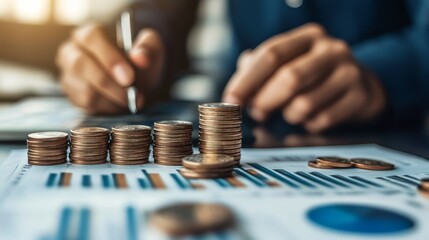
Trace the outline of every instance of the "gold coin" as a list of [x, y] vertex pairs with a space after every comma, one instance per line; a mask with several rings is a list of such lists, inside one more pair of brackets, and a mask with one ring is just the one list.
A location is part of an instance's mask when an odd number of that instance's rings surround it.
[[40, 161], [32, 160], [28, 160], [28, 164], [33, 165], [45, 166], [54, 165], [64, 164], [68, 162], [64, 159], [61, 160], [55, 161]]
[[152, 129], [151, 127], [144, 125], [120, 125], [112, 128], [112, 132], [117, 133], [121, 132], [122, 133], [146, 133], [151, 131]]
[[187, 156], [182, 159], [183, 165], [188, 168], [223, 168], [232, 166], [235, 164], [234, 161], [233, 157], [227, 155], [221, 154], [192, 154], [194, 155]]
[[43, 141], [56, 141], [68, 138], [68, 134], [63, 132], [38, 132], [36, 133], [32, 133], [28, 135], [28, 140]]
[[308, 166], [313, 168], [324, 169], [333, 169], [334, 167], [328, 165], [322, 164], [316, 161], [308, 161]]
[[166, 234], [174, 237], [178, 237], [188, 235], [205, 234], [214, 231], [221, 231], [233, 227], [235, 220], [233, 212], [225, 205], [213, 203], [176, 203], [174, 204], [165, 206], [158, 209], [151, 213], [149, 217], [149, 221], [152, 226]]
[[224, 103], [221, 102], [217, 103], [210, 103], [200, 104], [198, 107], [199, 112], [210, 112], [214, 111], [221, 112], [235, 112], [240, 111], [240, 105], [236, 104], [228, 103]]
[[110, 133], [109, 129], [100, 127], [79, 127], [81, 128], [76, 128], [71, 130], [72, 135], [73, 134], [80, 135], [91, 135], [93, 136], [98, 135], [105, 135]]
[[350, 161], [355, 167], [368, 170], [391, 170], [395, 168], [395, 165], [384, 161], [372, 159], [364, 158], [354, 158], [350, 160]]
[[94, 165], [103, 164], [107, 163], [107, 160], [103, 159], [104, 160], [92, 161], [88, 161], [82, 160], [84, 161], [77, 159], [72, 159], [71, 158], [70, 163], [80, 165]]
[[336, 168], [352, 168], [353, 166], [349, 159], [337, 157], [332, 157], [327, 156], [323, 157], [318, 157], [316, 158], [316, 162], [322, 165], [329, 166]]

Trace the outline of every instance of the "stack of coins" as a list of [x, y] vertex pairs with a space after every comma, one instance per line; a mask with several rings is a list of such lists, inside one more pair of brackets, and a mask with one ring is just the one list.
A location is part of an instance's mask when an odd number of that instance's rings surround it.
[[53, 165], [66, 163], [67, 159], [68, 138], [68, 134], [63, 132], [40, 132], [38, 133], [33, 133], [29, 134], [27, 139], [28, 153], [28, 164], [35, 165]]
[[153, 135], [154, 137], [153, 141], [154, 141], [153, 151], [155, 163], [162, 165], [179, 166], [182, 164], [182, 158], [189, 155], [193, 154], [192, 145], [192, 123], [185, 121], [160, 121], [154, 123], [154, 131]]
[[81, 128], [71, 129], [70, 146], [70, 157], [71, 163], [76, 164], [88, 165], [97, 164], [101, 164], [106, 163], [107, 159], [108, 144], [110, 137], [110, 133], [109, 129], [97, 127], [85, 127]]
[[236, 162], [232, 156], [220, 154], [195, 154], [183, 158], [182, 160], [183, 168], [178, 171], [186, 178], [200, 178], [204, 179], [213, 178], [222, 178], [231, 177], [233, 172], [234, 167], [236, 164]]
[[151, 132], [151, 127], [146, 126], [142, 125], [128, 125], [126, 126], [118, 126], [112, 128], [110, 148], [110, 162], [114, 164], [123, 165], [135, 165], [148, 163], [149, 156], [150, 152]]
[[429, 200], [429, 178], [425, 178], [421, 179], [420, 183], [417, 188], [418, 188], [418, 193], [419, 191], [420, 195]]
[[216, 231], [218, 232], [233, 227], [235, 223], [235, 217], [230, 208], [224, 205], [215, 203], [195, 203], [191, 202], [187, 203], [177, 203], [170, 205], [164, 206], [156, 210], [149, 215], [149, 223], [158, 230], [173, 237], [181, 237], [189, 235], [206, 234]]
[[199, 111], [199, 147], [200, 153], [224, 154], [232, 156], [238, 165], [241, 158], [242, 134], [241, 126], [242, 122], [242, 118], [240, 106], [236, 104], [222, 103], [210, 103], [199, 105], [198, 109]]
[[354, 158], [350, 159], [337, 157], [330, 157], [326, 156], [324, 157], [318, 157], [314, 160], [308, 162], [308, 166], [315, 168], [324, 169], [352, 168], [354, 167], [357, 168], [369, 170], [393, 170], [395, 167], [395, 165], [384, 161], [374, 159], [364, 158]]

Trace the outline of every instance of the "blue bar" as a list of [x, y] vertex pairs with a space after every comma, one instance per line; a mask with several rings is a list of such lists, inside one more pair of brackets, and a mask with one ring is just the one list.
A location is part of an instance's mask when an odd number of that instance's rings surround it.
[[83, 175], [82, 178], [82, 187], [87, 188], [91, 187], [91, 180], [90, 175]]
[[396, 176], [388, 176], [388, 178], [396, 180], [413, 186], [418, 186], [419, 184], [410, 180], [394, 175]]
[[365, 179], [362, 178], [358, 176], [351, 176], [349, 177], [359, 181], [367, 184], [368, 185], [369, 185], [380, 188], [384, 188], [385, 187], [381, 185], [372, 181]]
[[[266, 181], [269, 180], [269, 179], [261, 174], [260, 175], [257, 171], [253, 170], [258, 174], [251, 174], [252, 176], [257, 178], [262, 181]], [[245, 169], [241, 167], [239, 168], [242, 169], [242, 170], [247, 172], [246, 169]]]
[[305, 186], [312, 188], [316, 188], [316, 186], [308, 182], [303, 180], [302, 178], [298, 177], [295, 175], [283, 169], [275, 169], [275, 171], [287, 177], [300, 183]]
[[225, 179], [219, 178], [215, 178], [217, 179], [213, 179], [220, 187], [225, 188], [231, 187], [231, 186]]
[[60, 176], [58, 183], [58, 187], [61, 187], [63, 183], [65, 174], [66, 173], [62, 172], [61, 171]]
[[128, 239], [131, 240], [138, 240], [138, 235], [137, 216], [136, 211], [133, 207], [129, 206], [126, 210], [126, 219], [127, 223], [126, 223], [128, 234]]
[[170, 175], [177, 184], [181, 189], [186, 189], [188, 188], [187, 184], [184, 183], [177, 175], [178, 174], [172, 173]]
[[254, 184], [259, 187], [265, 187], [266, 185], [267, 184], [263, 181], [262, 181], [248, 173], [239, 168], [235, 168], [237, 169], [234, 169], [234, 172], [250, 181]]
[[56, 234], [55, 239], [58, 240], [69, 239], [69, 230], [71, 219], [72, 214], [72, 210], [70, 207], [66, 207], [62, 210], [61, 214], [58, 228], [58, 232]]
[[153, 188], [154, 185], [150, 177], [148, 172], [144, 169], [142, 169], [142, 172], [145, 177], [146, 177], [148, 184], [147, 188], [148, 187], [149, 188]]
[[293, 188], [301, 188], [293, 182], [290, 181], [286, 178], [274, 172], [267, 168], [266, 168], [259, 164], [255, 163], [249, 163], [247, 164], [266, 174], [287, 185]]
[[363, 188], [368, 188], [367, 186], [360, 183], [352, 180], [348, 178], [341, 175], [330, 175], [333, 177], [348, 183], [353, 185], [356, 186]]
[[312, 174], [314, 176], [318, 177], [331, 183], [344, 188], [349, 188], [351, 187], [343, 183], [338, 181], [335, 179], [333, 179], [319, 172], [310, 172], [310, 174]]
[[80, 212], [79, 226], [78, 229], [78, 235], [77, 239], [80, 240], [88, 240], [90, 235], [90, 210], [87, 208], [82, 208]]
[[378, 179], [385, 181], [392, 184], [400, 187], [405, 189], [409, 189], [409, 187], [401, 184], [397, 182], [393, 181], [389, 179], [386, 179], [382, 177], [378, 177]]
[[298, 175], [302, 177], [315, 183], [319, 183], [318, 184], [328, 188], [335, 188], [335, 187], [320, 180], [319, 179], [312, 176], [304, 172], [300, 171], [296, 172], [294, 172]]
[[138, 181], [139, 185], [142, 189], [146, 189], [147, 187], [146, 181], [144, 179], [140, 178], [138, 178]]
[[102, 186], [105, 188], [109, 188], [111, 187], [111, 183], [109, 179], [109, 176], [107, 175], [103, 175], [101, 176], [102, 180]]
[[419, 182], [420, 182], [420, 179], [417, 178], [409, 175], [404, 175], [404, 176], [415, 180]]
[[47, 180], [46, 185], [48, 187], [53, 187], [55, 183], [57, 175], [56, 173], [50, 173]]

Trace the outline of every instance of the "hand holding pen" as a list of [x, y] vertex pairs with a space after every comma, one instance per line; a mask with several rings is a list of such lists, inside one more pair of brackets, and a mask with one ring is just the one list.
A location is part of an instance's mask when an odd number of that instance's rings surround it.
[[[138, 33], [128, 54], [129, 59], [128, 61], [124, 55], [115, 45], [109, 41], [100, 25], [95, 24], [91, 24], [79, 28], [74, 31], [66, 42], [62, 44], [57, 53], [56, 61], [61, 73], [60, 78], [61, 84], [65, 94], [69, 97], [72, 102], [90, 114], [111, 114], [124, 113], [128, 108], [128, 103], [127, 88], [133, 86], [137, 88], [136, 99], [136, 105], [137, 109], [141, 109], [144, 105], [145, 99], [143, 92], [149, 90], [154, 87], [159, 79], [164, 57], [164, 47], [158, 33], [152, 29], [143, 29]], [[139, 72], [143, 73], [141, 78], [136, 78], [137, 74], [134, 72], [133, 67]]]

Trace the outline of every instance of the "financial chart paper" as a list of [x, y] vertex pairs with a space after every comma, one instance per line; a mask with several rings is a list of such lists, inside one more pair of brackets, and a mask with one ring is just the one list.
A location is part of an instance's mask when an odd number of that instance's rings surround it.
[[[421, 158], [375, 145], [342, 146], [271, 149], [242, 149], [242, 167], [234, 169], [234, 176], [226, 179], [194, 180], [183, 178], [178, 172], [179, 167], [171, 167], [148, 164], [137, 166], [118, 166], [110, 164], [83, 166], [68, 164], [52, 166], [32, 166], [27, 164], [26, 150], [14, 150], [4, 164], [0, 166], [0, 239], [169, 239], [147, 224], [149, 214], [158, 207], [177, 202], [218, 202], [230, 206], [236, 214], [238, 224], [234, 229], [197, 237], [204, 239], [268, 239], [307, 239], [311, 237], [319, 239], [359, 239], [363, 237], [370, 239], [425, 239], [429, 234], [429, 202], [417, 194], [416, 187], [421, 178], [429, 177], [429, 161]], [[357, 169], [315, 169], [307, 166], [307, 162], [318, 156], [365, 157], [383, 160], [396, 164], [396, 169], [389, 171], [372, 171]], [[367, 217], [371, 213], [377, 216], [386, 216], [390, 220]], [[347, 222], [331, 222], [336, 219], [349, 219]], [[378, 228], [370, 228], [369, 221]], [[329, 220], [320, 216], [330, 215]]]

